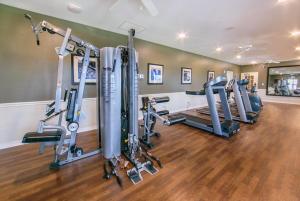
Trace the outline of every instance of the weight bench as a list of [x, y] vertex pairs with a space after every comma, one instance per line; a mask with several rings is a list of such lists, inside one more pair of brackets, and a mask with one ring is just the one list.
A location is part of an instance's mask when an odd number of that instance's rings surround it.
[[169, 124], [168, 124], [169, 126], [174, 125], [178, 123], [181, 123], [185, 121], [187, 119], [182, 115], [177, 114], [175, 115], [170, 115], [168, 116], [168, 120]]
[[169, 111], [167, 110], [164, 110], [156, 112], [159, 116], [169, 115]]
[[22, 143], [36, 143], [51, 142], [55, 142], [60, 141], [61, 135], [64, 133], [61, 131], [46, 131], [42, 133], [32, 132], [26, 133], [23, 138]]
[[[140, 139], [142, 143], [152, 149], [153, 145], [151, 142], [150, 137], [154, 136], [159, 137], [160, 133], [154, 131], [154, 127], [156, 123], [157, 118], [158, 119], [163, 122], [164, 125], [170, 126], [175, 124], [184, 122], [185, 121], [185, 117], [180, 115], [168, 115], [171, 113], [167, 110], [156, 111], [153, 105], [160, 103], [165, 103], [170, 101], [170, 98], [166, 96], [167, 97], [155, 97], [150, 100], [149, 97], [142, 97], [142, 105], [143, 105], [141, 109], [143, 113], [143, 118], [144, 122], [143, 126], [144, 128], [144, 132]], [[162, 116], [166, 116], [167, 117], [162, 117]]]

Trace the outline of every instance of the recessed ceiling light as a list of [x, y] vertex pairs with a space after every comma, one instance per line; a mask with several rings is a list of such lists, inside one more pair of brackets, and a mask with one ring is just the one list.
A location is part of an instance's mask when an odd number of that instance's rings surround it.
[[255, 61], [251, 61], [251, 64], [257, 64], [257, 62]]
[[300, 46], [298, 46], [294, 49], [297, 51], [300, 51]]
[[237, 59], [241, 59], [242, 56], [241, 55], [237, 55], [236, 57]]
[[292, 1], [293, 0], [277, 0], [277, 4], [284, 5], [282, 4], [286, 4]]
[[181, 32], [177, 34], [177, 38], [180, 39], [186, 39], [187, 37], [187, 33], [183, 32]]
[[216, 50], [218, 52], [220, 52], [224, 49], [221, 47], [217, 47]]
[[300, 31], [294, 31], [289, 34], [293, 37], [297, 37], [300, 36]]
[[73, 13], [81, 13], [82, 11], [82, 10], [81, 6], [78, 5], [73, 3], [69, 3], [67, 6], [68, 10]]

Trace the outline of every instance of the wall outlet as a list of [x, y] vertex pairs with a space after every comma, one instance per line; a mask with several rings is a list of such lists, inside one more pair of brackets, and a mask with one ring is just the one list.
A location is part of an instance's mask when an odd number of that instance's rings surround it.
[[144, 74], [138, 74], [138, 78], [140, 79], [144, 79]]

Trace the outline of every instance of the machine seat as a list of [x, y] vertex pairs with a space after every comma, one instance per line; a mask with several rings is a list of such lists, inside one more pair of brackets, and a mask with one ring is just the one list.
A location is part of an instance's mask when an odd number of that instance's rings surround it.
[[44, 133], [30, 132], [25, 134], [25, 136], [23, 138], [22, 143], [33, 143], [50, 142], [55, 142], [60, 140], [62, 133], [61, 131], [45, 131]]
[[186, 91], [186, 94], [189, 95], [205, 95], [205, 91], [203, 90], [199, 91]]
[[169, 114], [168, 119], [170, 123], [170, 125], [173, 125], [178, 123], [182, 123], [187, 119], [183, 116], [178, 114], [176, 115], [170, 115]]
[[168, 115], [169, 113], [169, 111], [167, 110], [164, 110], [156, 112], [159, 116]]
[[170, 100], [170, 98], [166, 96], [167, 97], [154, 97], [153, 100], [157, 103], [163, 103], [171, 101]]

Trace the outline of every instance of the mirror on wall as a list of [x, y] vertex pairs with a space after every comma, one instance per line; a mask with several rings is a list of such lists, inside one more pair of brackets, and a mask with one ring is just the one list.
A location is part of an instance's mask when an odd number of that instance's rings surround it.
[[298, 66], [274, 67], [270, 67], [268, 68], [268, 72], [267, 95], [296, 97], [300, 97], [300, 65]]

